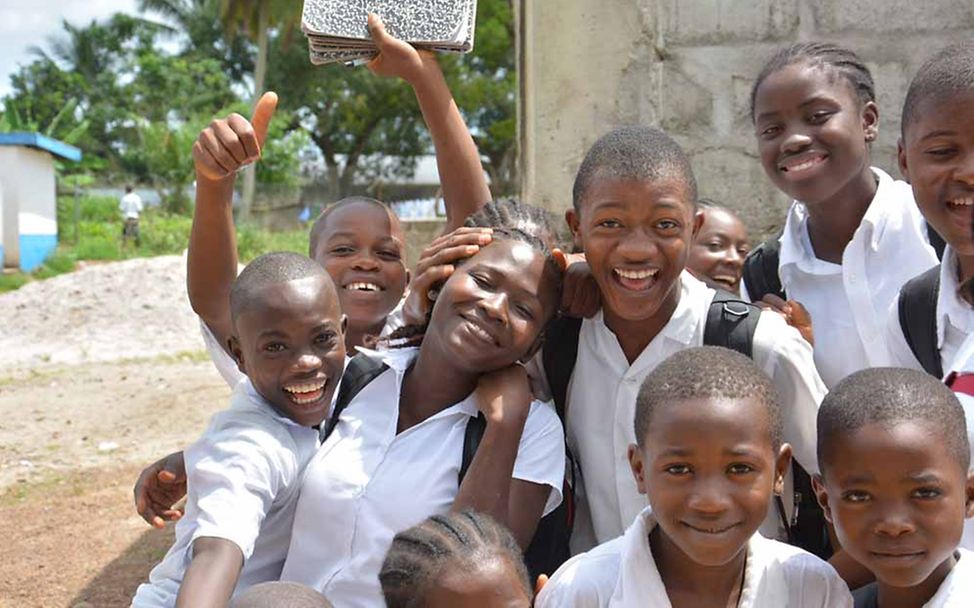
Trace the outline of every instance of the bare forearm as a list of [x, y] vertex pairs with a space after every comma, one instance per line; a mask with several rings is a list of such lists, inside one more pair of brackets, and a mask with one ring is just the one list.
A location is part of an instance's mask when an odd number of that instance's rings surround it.
[[479, 151], [455, 102], [435, 58], [428, 55], [423, 57], [423, 75], [412, 84], [434, 145], [447, 216], [446, 233], [462, 225], [465, 218], [478, 210], [492, 198], [482, 167]]
[[230, 332], [229, 291], [237, 273], [237, 254], [232, 212], [232, 202], [234, 179], [216, 181], [198, 179], [196, 201], [188, 253], [187, 285], [190, 301], [194, 310], [208, 325], [222, 344]]
[[509, 526], [509, 506], [513, 472], [524, 421], [520, 420], [502, 424], [488, 424], [475, 456], [465, 476], [453, 505], [453, 511], [469, 509], [488, 514], [499, 522]]
[[227, 606], [237, 582], [243, 563], [243, 557], [239, 548], [231, 542], [223, 539], [209, 538], [199, 538], [193, 544], [193, 559], [186, 571], [176, 602], [176, 608], [219, 607]]

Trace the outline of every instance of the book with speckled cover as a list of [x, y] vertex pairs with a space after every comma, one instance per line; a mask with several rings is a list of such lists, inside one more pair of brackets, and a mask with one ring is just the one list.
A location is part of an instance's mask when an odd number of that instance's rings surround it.
[[467, 53], [473, 48], [476, 13], [476, 0], [305, 0], [302, 15], [302, 29], [309, 41], [311, 62], [316, 64], [343, 63], [366, 61], [375, 56], [376, 49], [367, 29], [367, 17], [370, 12], [380, 15], [390, 34], [419, 48], [441, 52]]

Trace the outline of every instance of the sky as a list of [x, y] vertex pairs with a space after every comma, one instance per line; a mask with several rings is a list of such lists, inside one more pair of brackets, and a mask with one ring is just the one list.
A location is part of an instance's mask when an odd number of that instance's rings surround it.
[[10, 75], [16, 72], [19, 65], [30, 63], [31, 58], [26, 49], [33, 45], [45, 47], [48, 37], [61, 31], [62, 18], [74, 24], [87, 24], [93, 19], [101, 20], [116, 12], [137, 13], [137, 0], [0, 0], [0, 99], [10, 91]]

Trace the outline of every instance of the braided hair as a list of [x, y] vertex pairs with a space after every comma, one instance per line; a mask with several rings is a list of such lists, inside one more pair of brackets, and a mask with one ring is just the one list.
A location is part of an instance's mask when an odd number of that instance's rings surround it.
[[815, 41], [797, 43], [778, 50], [768, 61], [759, 74], [751, 90], [750, 106], [752, 121], [754, 118], [755, 104], [758, 88], [770, 75], [786, 67], [800, 63], [805, 63], [813, 67], [830, 68], [843, 77], [852, 87], [862, 104], [875, 101], [875, 87], [872, 75], [869, 69], [858, 55], [850, 50], [832, 43]]
[[[559, 291], [562, 273], [553, 256], [555, 240], [550, 213], [539, 207], [522, 203], [515, 198], [491, 201], [477, 212], [469, 216], [464, 222], [464, 227], [483, 227], [492, 229], [492, 237], [494, 241], [506, 239], [525, 243], [543, 255], [554, 276], [559, 280]], [[429, 314], [425, 323], [408, 325], [400, 328], [385, 338], [376, 343], [392, 349], [420, 345], [429, 322]]]
[[420, 524], [396, 535], [382, 565], [379, 578], [387, 608], [417, 608], [423, 605], [427, 592], [449, 568], [474, 573], [485, 565], [504, 561], [512, 566], [528, 597], [532, 596], [531, 586], [520, 548], [510, 532], [489, 516], [472, 511], [432, 516]]

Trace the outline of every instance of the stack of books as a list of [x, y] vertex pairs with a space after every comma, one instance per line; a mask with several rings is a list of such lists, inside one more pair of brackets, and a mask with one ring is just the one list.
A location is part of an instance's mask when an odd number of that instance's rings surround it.
[[301, 29], [309, 41], [311, 62], [315, 64], [350, 63], [368, 61], [375, 57], [378, 51], [369, 34], [367, 23], [368, 13], [375, 13], [382, 19], [390, 35], [410, 43], [417, 48], [439, 52], [466, 53], [473, 49], [477, 0], [304, 0]]

